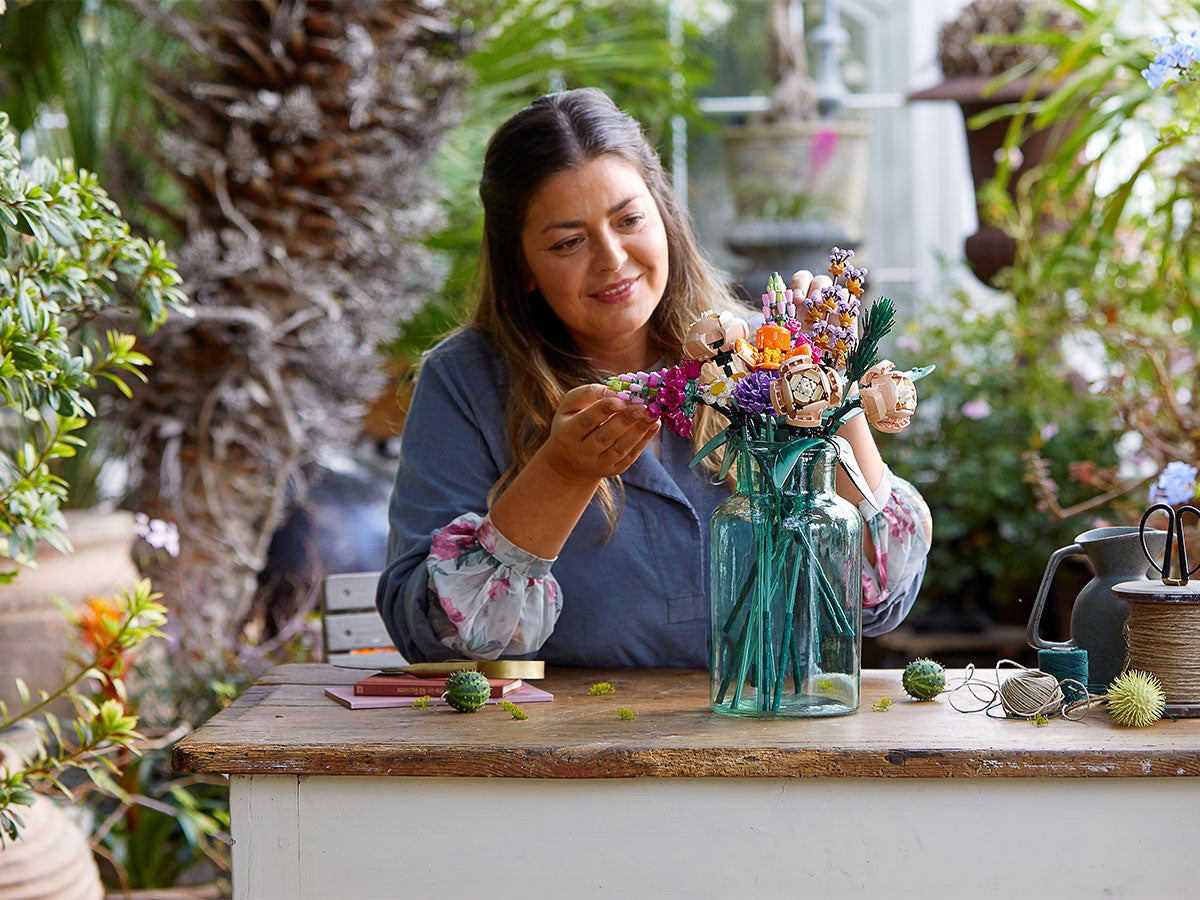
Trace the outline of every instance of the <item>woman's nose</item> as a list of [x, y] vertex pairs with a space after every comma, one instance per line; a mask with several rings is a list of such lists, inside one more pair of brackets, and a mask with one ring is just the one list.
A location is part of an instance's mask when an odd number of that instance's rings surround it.
[[620, 236], [614, 233], [606, 232], [596, 242], [595, 264], [598, 271], [619, 271], [628, 257], [620, 240]]

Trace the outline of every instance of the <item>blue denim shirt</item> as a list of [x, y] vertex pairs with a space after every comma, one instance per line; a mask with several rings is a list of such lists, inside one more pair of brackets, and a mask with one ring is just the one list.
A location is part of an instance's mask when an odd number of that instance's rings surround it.
[[[535, 655], [551, 664], [586, 666], [705, 667], [708, 663], [708, 522], [715, 507], [730, 494], [726, 483], [713, 484], [706, 470], [688, 468], [693, 453], [689, 441], [663, 430], [661, 460], [647, 450], [623, 475], [625, 502], [613, 533], [605, 540], [609, 522], [595, 503], [588, 506], [551, 569], [562, 591], [562, 613], [550, 637]], [[388, 562], [377, 592], [377, 606], [400, 653], [411, 661], [446, 659], [456, 654], [438, 640], [430, 624], [425, 560], [430, 551], [432, 533], [465, 512], [487, 513], [487, 494], [512, 460], [502, 425], [508, 378], [506, 367], [484, 335], [467, 328], [444, 340], [428, 355], [421, 371], [402, 435], [400, 462], [390, 504]], [[895, 627], [911, 607], [920, 577], [910, 590], [894, 592], [886, 603], [864, 612], [864, 631], [877, 634]]]

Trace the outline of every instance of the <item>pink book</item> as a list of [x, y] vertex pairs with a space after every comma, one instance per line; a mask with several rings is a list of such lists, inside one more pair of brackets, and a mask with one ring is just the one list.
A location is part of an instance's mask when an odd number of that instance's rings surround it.
[[[351, 709], [411, 708], [415, 698], [411, 696], [385, 696], [355, 695], [353, 685], [342, 685], [326, 688], [325, 693], [327, 697]], [[502, 697], [494, 697], [487, 700], [486, 704], [494, 704], [505, 700], [517, 703], [544, 702], [553, 700], [553, 694], [525, 682], [521, 687]], [[446, 701], [437, 696], [430, 695], [429, 706], [437, 706], [446, 705]]]

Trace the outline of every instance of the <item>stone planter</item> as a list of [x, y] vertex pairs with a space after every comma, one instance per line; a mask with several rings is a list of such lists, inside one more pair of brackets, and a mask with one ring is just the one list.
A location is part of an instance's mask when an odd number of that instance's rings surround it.
[[773, 271], [805, 268], [815, 272], [824, 271], [831, 246], [854, 249], [862, 243], [864, 232], [869, 127], [859, 122], [819, 121], [815, 122], [758, 124], [726, 128], [722, 133], [728, 177], [737, 217], [725, 233], [726, 244], [745, 261], [737, 275], [747, 294], [754, 299]]
[[[1001, 118], [980, 129], [971, 129], [965, 125], [973, 116], [1002, 105], [1022, 100], [1031, 85], [1028, 78], [1016, 79], [994, 93], [984, 96], [983, 90], [996, 76], [955, 77], [933, 87], [910, 94], [908, 101], [939, 100], [953, 100], [960, 106], [963, 116], [972, 177], [976, 194], [980, 221], [979, 229], [966, 239], [964, 252], [973, 272], [980, 281], [989, 285], [999, 272], [1014, 262], [1017, 244], [1012, 237], [996, 227], [983, 224], [983, 213], [978, 203], [978, 192], [995, 174], [998, 154], [1003, 145], [1012, 117]], [[1013, 171], [1009, 184], [1009, 194], [1015, 197], [1016, 185], [1023, 174], [1041, 163], [1052, 135], [1053, 128], [1046, 128], [1030, 135], [1019, 147], [1021, 159]], [[1044, 86], [1035, 96], [1038, 100], [1048, 95], [1054, 86]]]
[[[101, 900], [104, 892], [96, 863], [83, 832], [67, 813], [48, 797], [37, 795], [33, 806], [13, 808], [25, 824], [17, 841], [6, 840], [0, 852], [0, 900], [39, 900], [44, 897], [59, 900]], [[16, 767], [19, 763], [17, 749], [26, 754], [32, 751], [31, 731], [17, 727], [0, 733], [0, 766]]]
[[726, 128], [722, 134], [729, 180], [738, 219], [800, 220], [810, 223], [821, 222], [836, 226], [855, 242], [861, 242], [864, 232], [864, 206], [866, 194], [869, 128], [864, 122], [818, 121], [814, 122], [757, 124]]
[[[57, 596], [76, 608], [89, 596], [114, 594], [122, 587], [131, 587], [138, 575], [131, 556], [134, 539], [132, 514], [125, 511], [70, 510], [65, 513], [68, 524], [67, 535], [75, 549], [67, 556], [43, 544], [36, 557], [36, 567], [24, 567], [12, 584], [0, 585], [0, 697], [13, 713], [22, 706], [12, 679], [22, 677], [33, 691], [40, 689], [52, 690], [61, 683], [70, 646], [69, 625], [50, 597]], [[69, 705], [51, 711], [69, 713]]]

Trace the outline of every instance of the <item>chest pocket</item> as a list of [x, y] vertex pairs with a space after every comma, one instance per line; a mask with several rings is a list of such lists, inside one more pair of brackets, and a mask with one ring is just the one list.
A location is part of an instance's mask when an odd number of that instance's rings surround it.
[[699, 526], [690, 511], [680, 505], [657, 496], [642, 494], [637, 500], [635, 514], [641, 519], [646, 537], [645, 551], [654, 563], [653, 588], [666, 601], [668, 623], [691, 622], [708, 617], [708, 603], [704, 591], [703, 567], [706, 562]]

